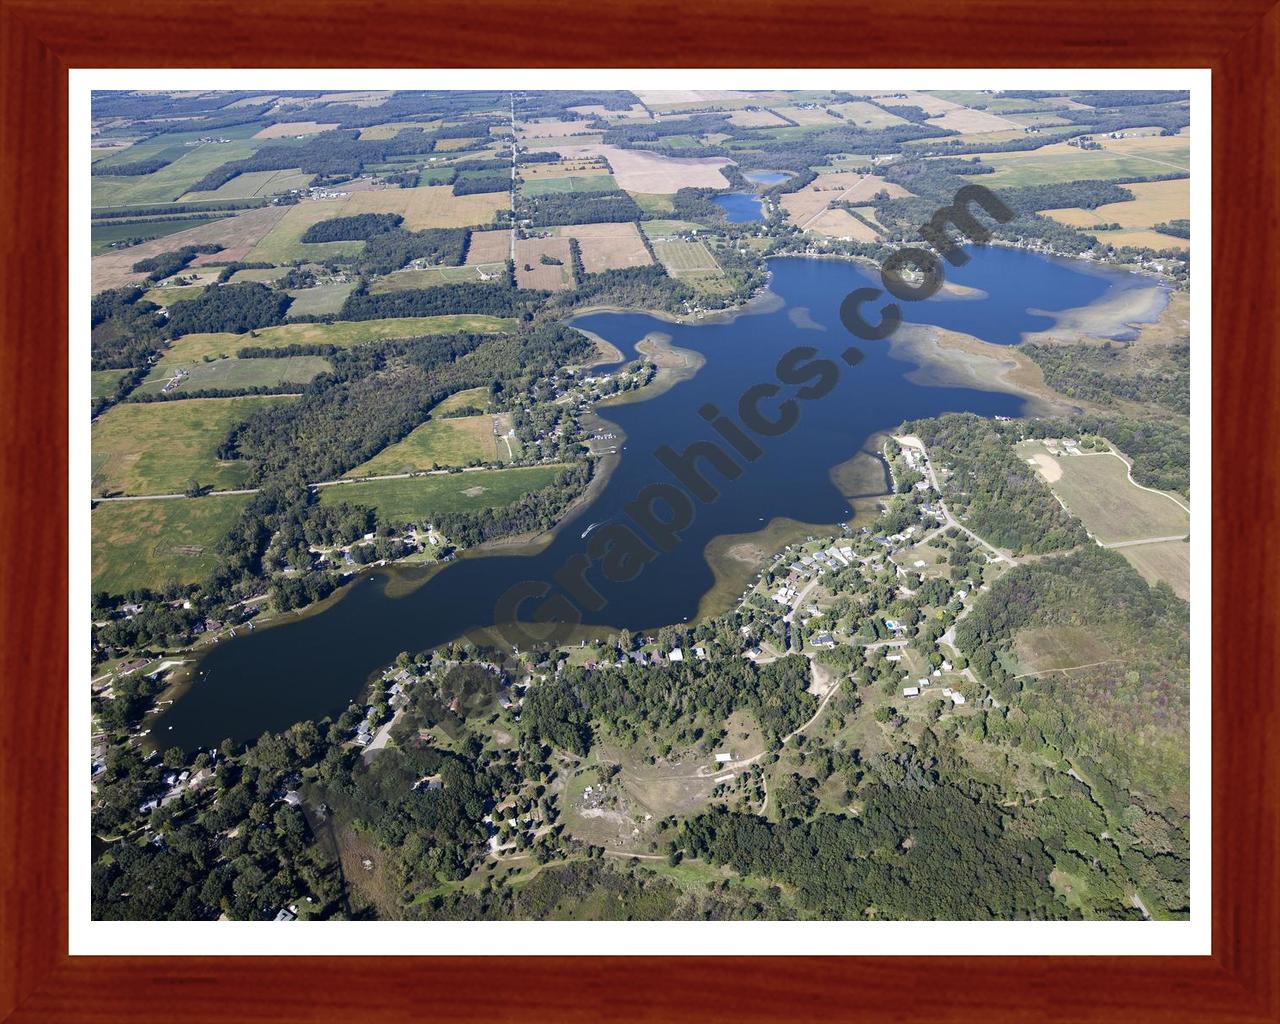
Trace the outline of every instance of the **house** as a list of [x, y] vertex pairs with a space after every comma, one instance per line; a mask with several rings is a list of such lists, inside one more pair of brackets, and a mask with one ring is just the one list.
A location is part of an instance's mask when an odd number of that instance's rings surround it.
[[669, 655], [669, 660], [674, 663], [677, 662], [683, 662], [684, 658], [683, 652], [681, 648], [677, 647], [672, 650]]
[[918, 687], [903, 687], [903, 696], [909, 698], [918, 696], [920, 691]]
[[958, 706], [966, 703], [965, 697], [960, 693], [954, 690], [951, 694], [951, 699], [954, 705]]
[[719, 752], [714, 755], [716, 763], [721, 764], [729, 763], [733, 761], [733, 756], [731, 752]]
[[294, 908], [281, 908], [272, 920], [278, 922], [288, 922], [295, 921], [297, 917], [296, 912]]
[[694, 648], [695, 657], [699, 660], [707, 660], [707, 650], [703, 647], [699, 646]]
[[830, 648], [836, 645], [834, 638], [828, 633], [821, 633], [812, 639], [811, 643], [814, 648]]

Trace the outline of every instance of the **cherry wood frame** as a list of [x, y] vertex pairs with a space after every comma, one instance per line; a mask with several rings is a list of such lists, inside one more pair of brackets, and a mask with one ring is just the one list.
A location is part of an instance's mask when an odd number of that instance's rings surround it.
[[[922, 0], [907, 5], [856, 0], [744, 0], [725, 6], [665, 0], [410, 2], [406, 0], [278, 0], [262, 5], [237, 0], [0, 0], [2, 293], [0, 351], [0, 537], [0, 1019], [15, 1021], [275, 1020], [698, 1021], [836, 1021], [1280, 1021], [1276, 648], [1277, 404], [1277, 227], [1280, 10], [1269, 0], [1121, 4], [1108, 0]], [[954, 958], [939, 963], [907, 958], [404, 958], [69, 957], [67, 953], [67, 553], [65, 528], [67, 432], [67, 69], [74, 67], [600, 67], [946, 67], [1208, 67], [1213, 69], [1214, 499], [1213, 846], [1213, 951], [1210, 957]]]

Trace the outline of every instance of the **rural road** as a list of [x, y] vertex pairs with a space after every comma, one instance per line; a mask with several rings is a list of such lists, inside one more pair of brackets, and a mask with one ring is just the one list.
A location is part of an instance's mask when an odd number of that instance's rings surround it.
[[1097, 542], [1100, 547], [1113, 549], [1175, 541], [1187, 541], [1189, 535], [1184, 534], [1180, 535], [1140, 539], [1109, 543]]

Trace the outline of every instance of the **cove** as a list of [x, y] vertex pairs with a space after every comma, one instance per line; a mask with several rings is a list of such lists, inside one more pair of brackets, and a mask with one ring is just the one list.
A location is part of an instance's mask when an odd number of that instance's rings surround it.
[[761, 199], [750, 193], [736, 192], [719, 195], [712, 197], [714, 203], [726, 211], [726, 220], [732, 223], [742, 223], [764, 221]]
[[[702, 552], [714, 537], [756, 531], [778, 516], [810, 523], [838, 523], [849, 519], [853, 505], [831, 480], [830, 469], [856, 455], [870, 436], [906, 420], [954, 411], [1017, 416], [1024, 405], [1016, 396], [961, 387], [927, 386], [907, 379], [916, 365], [890, 356], [888, 342], [858, 342], [839, 323], [838, 308], [850, 289], [879, 285], [878, 271], [843, 261], [792, 257], [770, 260], [772, 302], [723, 321], [674, 324], [643, 313], [594, 313], [572, 321], [615, 344], [628, 361], [636, 356], [636, 344], [651, 334], [667, 335], [675, 347], [698, 352], [706, 361], [698, 373], [650, 399], [600, 410], [627, 437], [615, 468], [594, 500], [564, 521], [547, 547], [535, 554], [497, 553], [460, 558], [408, 593], [387, 590], [397, 575], [384, 571], [360, 578], [321, 610], [241, 634], [201, 655], [188, 691], [148, 723], [158, 746], [210, 747], [229, 737], [239, 742], [302, 720], [337, 713], [359, 695], [368, 677], [402, 651], [421, 651], [493, 623], [496, 601], [516, 582], [553, 580], [553, 573], [587, 546], [582, 534], [591, 526], [625, 518], [624, 507], [649, 483], [674, 481], [654, 453], [665, 444], [680, 452], [696, 441], [718, 439], [698, 410], [709, 403], [733, 415], [744, 392], [757, 383], [774, 382], [777, 360], [796, 346], [811, 346], [841, 370], [834, 390], [819, 401], [802, 403], [798, 425], [782, 436], [756, 438], [765, 453], [732, 481], [707, 468], [703, 473], [721, 494], [718, 501], [696, 505], [696, 516], [673, 552], [660, 555], [629, 583], [609, 583], [594, 569], [586, 576], [607, 600], [602, 610], [584, 614], [584, 623], [639, 631], [694, 618], [715, 577]], [[978, 291], [973, 297], [936, 296], [925, 302], [901, 304], [905, 322], [951, 328], [1004, 344], [1015, 344], [1023, 332], [1048, 327], [1048, 312], [1080, 307], [1151, 282], [1135, 275], [995, 247], [973, 251], [965, 267], [947, 269], [951, 279]], [[864, 358], [851, 367], [840, 357], [855, 341]], [[775, 400], [792, 397], [798, 389], [785, 384]]]

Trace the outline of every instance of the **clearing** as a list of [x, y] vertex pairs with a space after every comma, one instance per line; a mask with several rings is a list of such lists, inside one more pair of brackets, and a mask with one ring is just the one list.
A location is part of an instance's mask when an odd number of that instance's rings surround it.
[[98, 504], [91, 516], [92, 548], [92, 590], [120, 594], [142, 587], [159, 589], [169, 582], [184, 583], [198, 582], [216, 567], [218, 560], [215, 550], [218, 541], [228, 532], [249, 500], [250, 495], [220, 495], [188, 500], [121, 502]]
[[330, 504], [343, 502], [371, 505], [390, 521], [421, 522], [441, 513], [476, 511], [509, 505], [526, 494], [546, 487], [565, 467], [559, 464], [552, 465], [438, 474], [391, 480], [356, 482], [319, 488], [321, 502]]
[[429, 419], [400, 441], [385, 448], [371, 459], [349, 472], [348, 477], [388, 475], [456, 466], [465, 466], [474, 462], [498, 462], [500, 451], [506, 453], [506, 445], [499, 445], [495, 433], [494, 417], [490, 415], [472, 415]]
[[[1102, 545], [1109, 546], [1140, 540], [1184, 537], [1190, 530], [1190, 515], [1178, 500], [1164, 493], [1143, 488], [1129, 480], [1127, 462], [1116, 453], [1108, 453], [1054, 456], [1039, 441], [1024, 441], [1015, 447], [1021, 457], [1036, 466], [1063, 504], [1082, 521], [1093, 537]], [[1054, 480], [1051, 462], [1055, 464], [1060, 475]]]
[[274, 403], [293, 401], [291, 396], [257, 396], [118, 404], [109, 410], [92, 425], [92, 488], [94, 495], [182, 493], [191, 479], [214, 489], [231, 489], [244, 485], [251, 465], [245, 461], [220, 461], [215, 452], [231, 428], [259, 409]]
[[219, 358], [208, 361], [184, 362], [166, 354], [137, 389], [139, 394], [160, 393], [166, 382], [184, 370], [186, 375], [175, 390], [180, 393], [212, 389], [238, 390], [261, 386], [272, 387], [288, 383], [297, 384], [299, 389], [320, 373], [333, 369], [328, 359], [317, 356], [296, 356], [280, 358]]
[[185, 335], [173, 342], [165, 357], [193, 363], [207, 356], [217, 357], [234, 355], [242, 347], [274, 348], [296, 344], [330, 344], [342, 347], [350, 347], [367, 342], [460, 332], [485, 333], [507, 333], [515, 328], [516, 320], [482, 314], [453, 314], [448, 315], [327, 323], [292, 323], [258, 329], [254, 334], [209, 333]]

